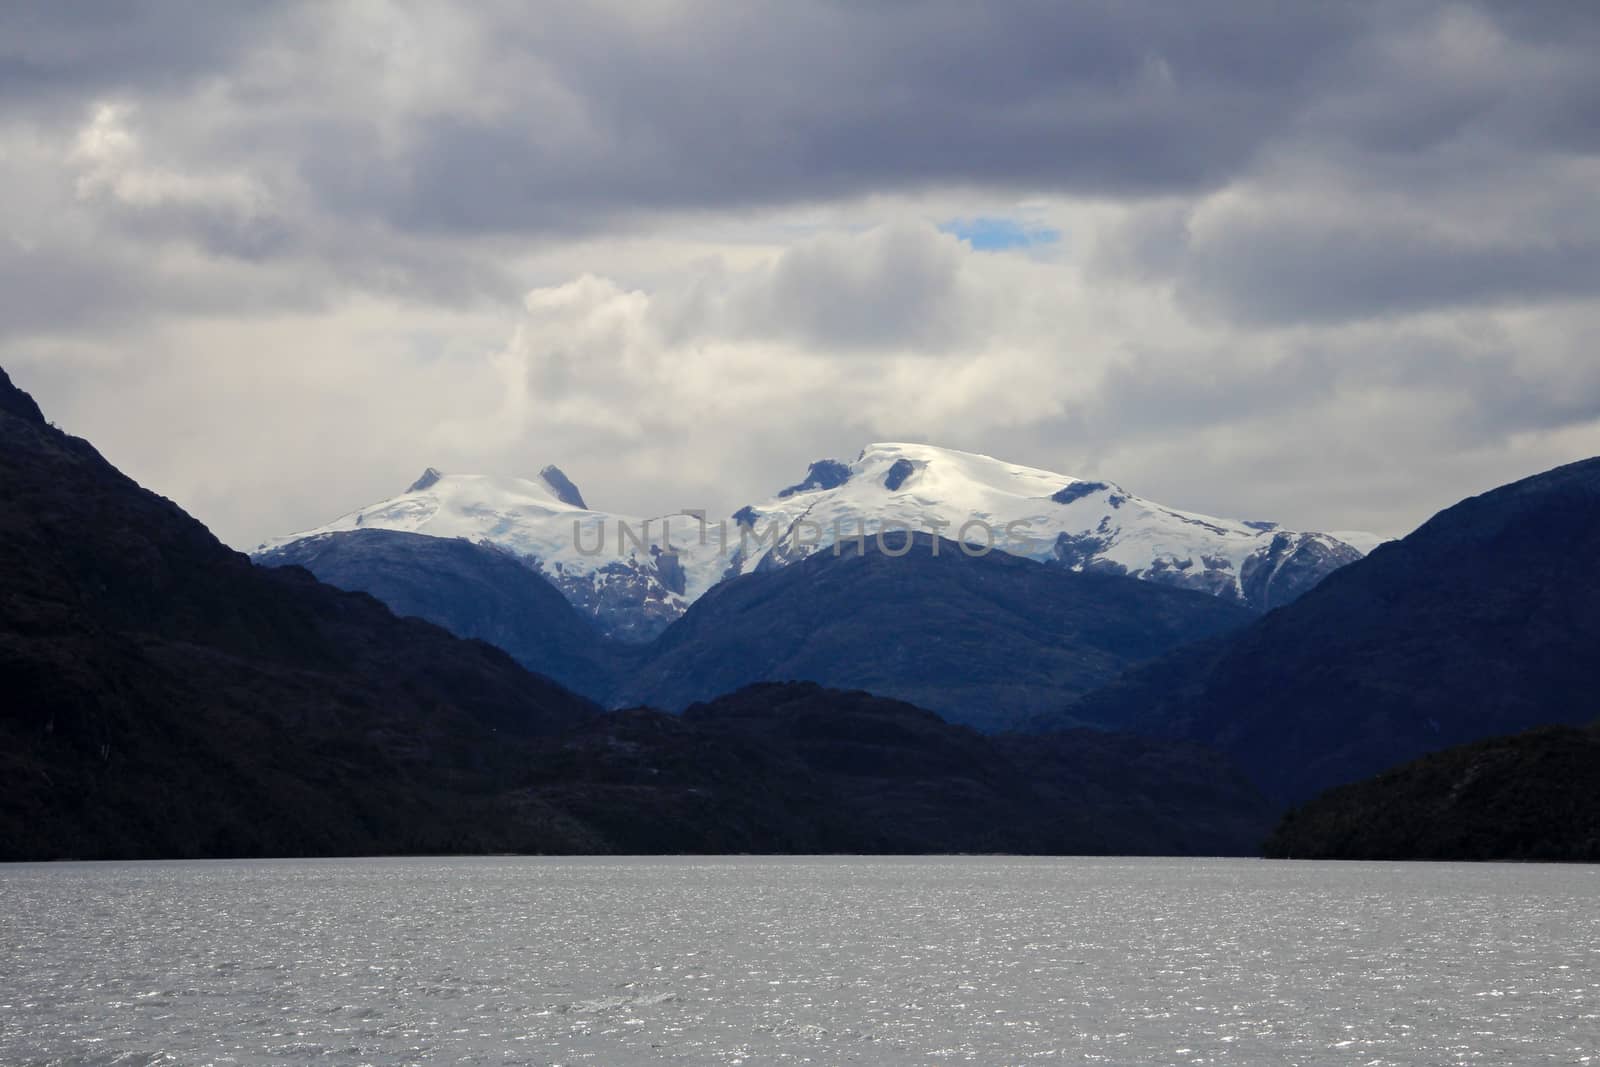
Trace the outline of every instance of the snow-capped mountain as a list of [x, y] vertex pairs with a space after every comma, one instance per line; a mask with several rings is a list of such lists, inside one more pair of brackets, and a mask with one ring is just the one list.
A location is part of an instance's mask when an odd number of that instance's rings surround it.
[[[741, 571], [781, 563], [857, 533], [895, 527], [938, 532], [979, 552], [984, 546], [1074, 569], [1116, 573], [1214, 594], [1264, 611], [1295, 598], [1332, 570], [1361, 557], [1381, 540], [1371, 535], [1306, 533], [1283, 530], [1276, 523], [1235, 521], [1171, 509], [1138, 496], [1111, 482], [1091, 481], [969, 453], [919, 444], [887, 443], [868, 446], [851, 465], [826, 460], [812, 465], [807, 479], [767, 503], [744, 509], [736, 517], [744, 523], [802, 527], [778, 546], [739, 559]], [[819, 529], [818, 547], [807, 544]]]
[[588, 509], [578, 488], [556, 466], [547, 466], [536, 479], [443, 474], [430, 467], [404, 493], [340, 517], [322, 527], [265, 542], [252, 553], [260, 558], [300, 541], [362, 529], [385, 529], [489, 543], [512, 552], [549, 578], [577, 608], [594, 618], [601, 631], [628, 640], [647, 640], [684, 612], [688, 604], [721, 578], [728, 565], [711, 550], [696, 553], [678, 543], [699, 541], [685, 535], [700, 524], [687, 516], [641, 517]]
[[725, 519], [684, 513], [646, 518], [588, 509], [577, 487], [556, 467], [546, 467], [536, 480], [441, 474], [431, 468], [402, 495], [350, 513], [325, 526], [263, 544], [258, 555], [307, 538], [372, 527], [488, 542], [513, 552], [544, 574], [607, 633], [638, 641], [655, 635], [712, 585], [734, 575], [777, 567], [855, 537], [890, 537], [895, 530], [940, 534], [971, 554], [1001, 551], [1075, 569], [1115, 573], [1201, 591], [1263, 610], [1289, 602], [1338, 567], [1358, 559], [1380, 541], [1371, 535], [1287, 531], [1270, 522], [1243, 522], [1178, 511], [1141, 498], [1110, 482], [1091, 481], [969, 453], [914, 443], [870, 444], [851, 464], [827, 459], [812, 464], [804, 480]]

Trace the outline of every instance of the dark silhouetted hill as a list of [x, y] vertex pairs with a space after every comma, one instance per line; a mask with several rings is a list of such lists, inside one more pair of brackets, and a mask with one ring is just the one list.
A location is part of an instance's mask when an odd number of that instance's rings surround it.
[[1063, 719], [1198, 741], [1230, 755], [1275, 798], [1294, 802], [1437, 749], [1545, 724], [1589, 722], [1596, 715], [1600, 676], [1600, 475], [1600, 459], [1562, 467], [1474, 497], [1438, 514], [1415, 533], [1337, 571], [1294, 603], [1274, 611], [1241, 631], [1159, 659], [1065, 710]]
[[1004, 731], [1032, 715], [1112, 680], [1124, 669], [1189, 641], [1240, 627], [1252, 617], [1247, 610], [1203, 594], [1119, 576], [1076, 573], [1001, 553], [968, 558], [956, 544], [917, 534], [908, 550], [897, 534], [886, 537], [887, 554], [872, 540], [818, 553], [785, 567], [732, 579], [712, 588], [654, 642], [622, 681], [615, 699], [675, 709], [762, 680], [807, 680], [906, 700], [983, 731]]
[[1085, 732], [1043, 740], [986, 737], [907, 703], [804, 683], [754, 685], [675, 715], [646, 710], [622, 711], [595, 720], [559, 745], [544, 745], [538, 777], [546, 783], [523, 794], [526, 802], [571, 813], [616, 851], [867, 853], [982, 852], [1105, 854], [1253, 854], [1272, 821], [1268, 805], [1242, 775], [1214, 753], [1190, 746]]
[[141, 488], [106, 463], [92, 447], [45, 424], [33, 402], [0, 373], [0, 724], [0, 858], [309, 854], [472, 849], [479, 843], [502, 845], [517, 834], [482, 835], [482, 807], [521, 771], [511, 743], [569, 728], [594, 713], [593, 706], [485, 644], [463, 641], [428, 623], [398, 619], [368, 595], [337, 591], [297, 568], [266, 570], [225, 547], [172, 503]]
[[1265, 845], [1266, 855], [1280, 858], [1406, 860], [1511, 860], [1600, 862], [1600, 728], [1544, 727], [1512, 736], [1481, 741], [1435, 753], [1363, 781], [1331, 789], [1285, 817]]
[[615, 687], [618, 667], [634, 649], [604, 638], [545, 577], [503, 549], [491, 545], [382, 529], [368, 529], [311, 536], [253, 557], [262, 566], [301, 565], [332, 586], [372, 594], [399, 615], [426, 619], [462, 637], [481, 639], [506, 651], [526, 668], [541, 673], [586, 696], [603, 701]]

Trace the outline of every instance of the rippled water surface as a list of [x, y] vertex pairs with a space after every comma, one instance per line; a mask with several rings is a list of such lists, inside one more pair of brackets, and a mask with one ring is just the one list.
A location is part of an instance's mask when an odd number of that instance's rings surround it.
[[0, 1062], [7, 1064], [384, 1064], [1287, 1063], [1309, 1064], [1600, 1063], [1600, 869], [1592, 867], [1061, 859], [508, 859], [0, 865]]

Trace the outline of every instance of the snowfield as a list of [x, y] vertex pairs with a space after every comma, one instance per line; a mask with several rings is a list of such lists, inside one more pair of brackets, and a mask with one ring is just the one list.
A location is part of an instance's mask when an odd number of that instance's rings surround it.
[[[726, 518], [691, 514], [638, 516], [586, 508], [575, 486], [553, 466], [535, 480], [426, 472], [407, 492], [342, 516], [324, 526], [266, 542], [257, 554], [306, 538], [374, 527], [492, 544], [516, 554], [544, 574], [608, 633], [643, 638], [659, 631], [705, 591], [729, 577], [789, 563], [842, 541], [910, 529], [962, 542], [968, 552], [1002, 551], [1073, 569], [1118, 573], [1222, 596], [1263, 610], [1289, 601], [1332, 570], [1365, 554], [1383, 540], [1370, 534], [1293, 532], [1269, 523], [1225, 519], [1167, 508], [1116, 486], [931, 445], [880, 443], [867, 446], [851, 464], [828, 460], [813, 464], [804, 481]], [[642, 628], [629, 621], [642, 612], [652, 621]]]

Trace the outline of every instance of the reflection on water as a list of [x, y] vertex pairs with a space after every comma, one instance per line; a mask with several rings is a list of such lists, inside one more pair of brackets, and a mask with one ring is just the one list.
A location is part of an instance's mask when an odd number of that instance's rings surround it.
[[1076, 1063], [1600, 1064], [1600, 868], [1582, 866], [1275, 863], [1244, 861], [955, 858], [499, 859], [0, 865], [0, 1062], [54, 1064], [615, 1064]]

